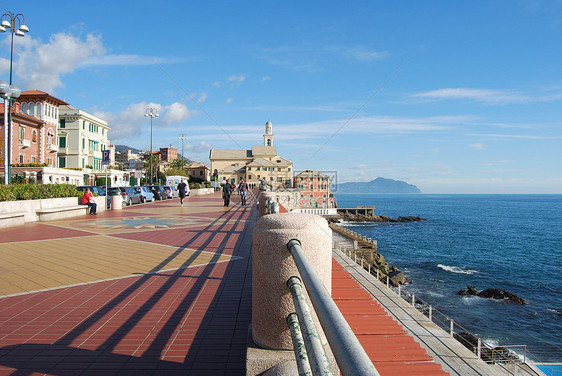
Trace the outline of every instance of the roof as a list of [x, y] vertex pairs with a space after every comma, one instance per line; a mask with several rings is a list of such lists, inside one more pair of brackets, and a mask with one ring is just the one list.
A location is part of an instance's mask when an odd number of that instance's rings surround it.
[[[247, 166], [252, 167], [264, 166], [265, 167], [287, 167], [291, 165], [291, 162], [283, 158], [276, 156], [276, 158], [270, 161], [269, 159], [261, 158], [257, 158], [247, 165]], [[280, 160], [280, 162], [276, 161]]]
[[329, 179], [329, 176], [325, 174], [323, 174], [315, 170], [305, 170], [299, 173], [300, 174], [295, 175], [295, 178], [300, 177], [308, 177], [325, 178]]
[[252, 158], [252, 154], [251, 150], [238, 150], [210, 149], [210, 160], [217, 159], [230, 159], [237, 160], [235, 159], [244, 160]]
[[221, 170], [221, 172], [226, 173], [242, 173], [246, 171], [245, 165], [242, 165], [238, 163], [233, 165], [228, 166]]
[[277, 154], [276, 147], [274, 146], [252, 146], [252, 150], [251, 150], [253, 157], [268, 156], [276, 156]]
[[28, 90], [26, 91], [22, 91], [20, 96], [19, 99], [20, 101], [25, 98], [28, 97], [36, 97], [40, 98], [44, 100], [49, 99], [58, 105], [68, 105], [68, 103], [49, 94], [45, 92], [37, 90]]
[[189, 168], [203, 168], [208, 169], [210, 168], [206, 165], [202, 163], [198, 162], [192, 162], [188, 164]]

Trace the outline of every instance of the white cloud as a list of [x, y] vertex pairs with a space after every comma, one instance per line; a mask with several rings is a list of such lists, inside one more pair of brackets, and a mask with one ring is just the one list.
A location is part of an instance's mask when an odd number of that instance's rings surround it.
[[485, 149], [485, 145], [481, 143], [474, 143], [467, 146], [470, 148], [476, 150], [483, 150]]
[[212, 147], [213, 146], [205, 141], [202, 141], [195, 145], [187, 145], [185, 149], [189, 152], [195, 153], [197, 154], [208, 153], [209, 151]]
[[263, 82], [271, 80], [270, 79], [270, 78], [269, 76], [266, 76], [262, 77], [261, 81]]
[[246, 79], [247, 78], [243, 75], [232, 75], [230, 76], [229, 76], [226, 82], [228, 84], [238, 84], [244, 82]]
[[164, 126], [181, 122], [189, 118], [194, 113], [183, 104], [177, 102], [164, 106], [161, 104], [141, 102], [131, 104], [126, 108], [120, 112], [116, 113], [112, 113], [94, 110], [93, 115], [105, 120], [111, 128], [109, 135], [111, 139], [123, 139], [138, 135], [140, 131], [148, 121], [145, 115], [147, 107], [153, 107], [158, 109], [160, 117], [153, 120], [153, 125], [158, 126]]
[[162, 109], [163, 114], [161, 114], [162, 118], [163, 125], [170, 125], [168, 124], [178, 123], [191, 117], [193, 112], [189, 110], [187, 106], [181, 103], [175, 102], [170, 105], [166, 106]]
[[233, 100], [230, 96], [229, 99], [228, 97], [226, 101], [229, 105], [230, 104], [234, 101]]
[[562, 98], [562, 94], [557, 92], [546, 95], [529, 95], [513, 90], [474, 89], [472, 88], [445, 88], [424, 92], [411, 95], [411, 97], [415, 98], [435, 100], [446, 99], [466, 99], [473, 100], [489, 104], [512, 104], [536, 102], [551, 101]]
[[84, 40], [77, 37], [63, 32], [51, 35], [48, 43], [43, 44], [38, 40], [28, 39], [24, 45], [22, 50], [18, 55], [17, 63], [14, 66], [19, 77], [22, 87], [26, 89], [36, 89], [52, 93], [58, 87], [64, 86], [61, 77], [66, 74], [73, 72], [78, 66], [91, 57], [106, 54], [102, 42], [100, 35], [87, 34]]

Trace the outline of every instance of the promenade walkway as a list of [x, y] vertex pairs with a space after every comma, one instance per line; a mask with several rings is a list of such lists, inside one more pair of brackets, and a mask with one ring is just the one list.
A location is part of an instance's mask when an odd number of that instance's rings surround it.
[[256, 214], [255, 205], [241, 208], [235, 195], [229, 209], [222, 207], [222, 197], [218, 194], [189, 197], [182, 209], [178, 199], [132, 206], [121, 210], [50, 222], [36, 223], [0, 230], [0, 375], [199, 375], [244, 375], [247, 336], [251, 315], [251, 238]]

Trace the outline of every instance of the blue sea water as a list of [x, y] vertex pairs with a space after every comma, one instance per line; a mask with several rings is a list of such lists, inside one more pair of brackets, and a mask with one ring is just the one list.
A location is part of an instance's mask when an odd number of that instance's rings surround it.
[[[389, 263], [404, 271], [410, 283], [404, 288], [412, 292], [485, 341], [494, 345], [526, 345], [537, 361], [562, 362], [562, 195], [425, 195], [335, 194], [339, 207], [355, 207], [359, 205], [376, 205], [375, 214], [394, 217], [411, 215], [426, 218], [425, 222], [399, 223], [346, 223], [345, 226], [378, 241], [378, 249]], [[473, 284], [479, 291], [489, 288], [505, 289], [529, 301], [528, 305], [516, 305], [508, 302], [472, 297], [459, 296], [457, 292]]]

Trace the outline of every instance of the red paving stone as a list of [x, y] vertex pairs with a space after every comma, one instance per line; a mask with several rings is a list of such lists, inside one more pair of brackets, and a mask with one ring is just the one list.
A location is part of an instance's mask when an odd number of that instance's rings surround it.
[[438, 364], [434, 363], [432, 358], [406, 332], [393, 318], [389, 316], [379, 304], [334, 260], [332, 264], [332, 295], [338, 307], [346, 319], [381, 376], [407, 375], [418, 376], [429, 375], [433, 376], [448, 375]]
[[[217, 206], [218, 216], [205, 216], [216, 221], [204, 226], [117, 234], [110, 235], [211, 252], [215, 255], [208, 264], [171, 270], [101, 282], [9, 297], [0, 299], [0, 375], [175, 375], [244, 374], [247, 336], [251, 313], [250, 249], [252, 232], [256, 211], [249, 208], [231, 207], [227, 212], [222, 208], [220, 195], [211, 197], [190, 197], [186, 205], [205, 202]], [[30, 233], [21, 232], [22, 227], [2, 230], [2, 242], [21, 240], [21, 234], [26, 233], [24, 240], [51, 239], [92, 235], [84, 231], [64, 229], [65, 235], [54, 225], [30, 224]], [[138, 216], [149, 207], [139, 206], [133, 214], [129, 210], [101, 213], [97, 219]], [[213, 260], [224, 254], [237, 256], [230, 261], [216, 264]], [[155, 209], [171, 205], [164, 202], [149, 204]]]
[[[205, 223], [194, 222], [187, 227], [115, 233], [106, 236], [210, 252], [214, 255], [209, 264], [190, 267], [190, 258], [185, 260], [185, 268], [163, 271], [157, 267], [150, 273], [130, 277], [7, 297], [0, 299], [0, 375], [205, 375], [244, 375], [248, 328], [251, 316], [251, 236], [257, 213], [254, 206], [243, 208], [234, 205], [228, 210], [222, 208], [220, 194], [209, 196], [189, 197], [185, 206], [215, 206], [215, 210], [191, 214], [178, 212], [174, 215], [192, 219], [203, 218]], [[335, 262], [333, 268], [333, 296], [381, 375], [446, 375], [405, 331]], [[91, 236], [91, 232], [59, 227], [55, 223], [45, 224], [34, 223], [17, 228], [0, 230], [0, 243], [5, 242]], [[157, 210], [179, 206], [175, 200], [131, 207], [126, 210], [101, 213], [97, 219], [146, 216], [147, 210]], [[213, 260], [224, 254], [236, 256], [228, 262], [214, 264]]]

